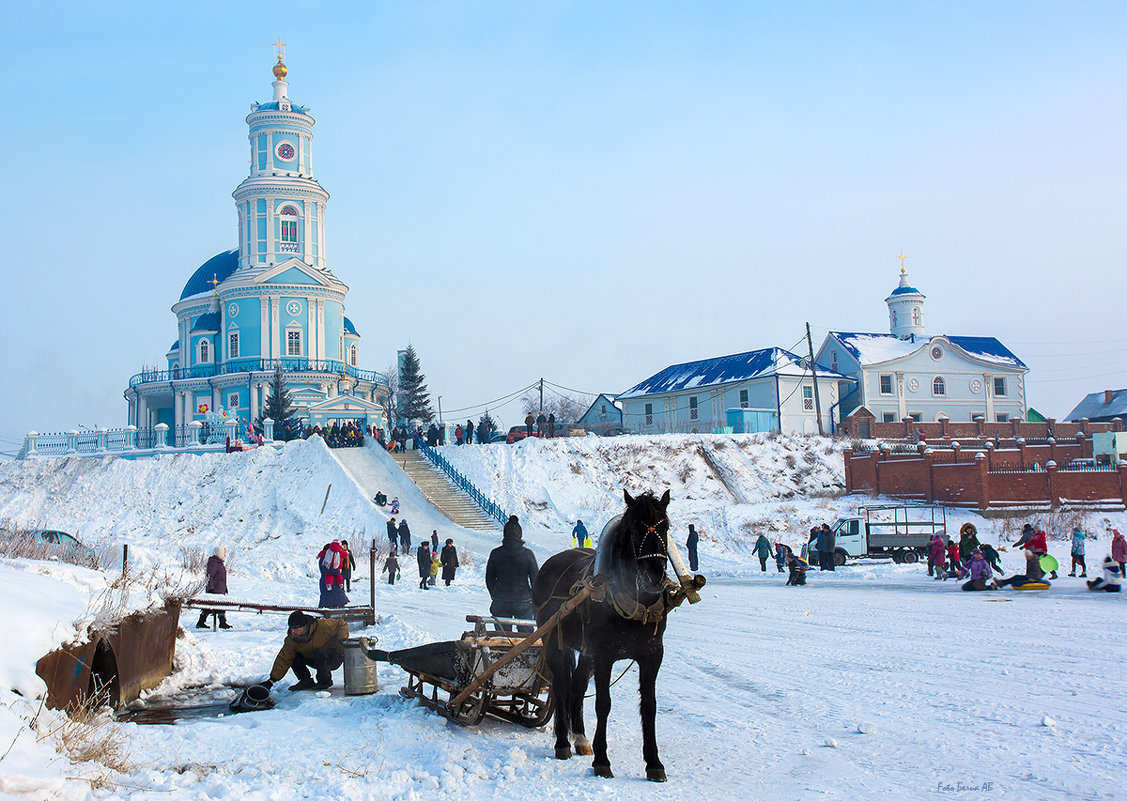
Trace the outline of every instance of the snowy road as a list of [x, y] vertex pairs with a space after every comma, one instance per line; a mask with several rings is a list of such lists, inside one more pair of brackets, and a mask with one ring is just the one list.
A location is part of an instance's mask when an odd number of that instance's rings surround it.
[[[381, 667], [382, 692], [370, 697], [293, 697], [282, 689], [277, 710], [176, 726], [127, 726], [138, 756], [155, 767], [137, 773], [135, 798], [159, 798], [172, 788], [198, 798], [419, 798], [440, 791], [464, 798], [683, 798], [751, 793], [753, 798], [1115, 798], [1127, 760], [1119, 715], [1124, 710], [1117, 678], [1127, 647], [1105, 636], [1122, 618], [1121, 598], [1085, 593], [1079, 580], [1064, 579], [1049, 593], [962, 593], [955, 584], [930, 582], [918, 567], [871, 565], [812, 575], [806, 588], [785, 587], [779, 573], [716, 579], [706, 587], [702, 603], [675, 611], [666, 638], [666, 659], [659, 681], [659, 743], [671, 782], [659, 788], [643, 780], [634, 668], [613, 689], [610, 755], [617, 779], [593, 778], [588, 758], [554, 761], [550, 734], [490, 720], [473, 729], [457, 727], [397, 696], [404, 673]], [[388, 648], [457, 636], [465, 611], [487, 605], [474, 573], [460, 586], [423, 592], [411, 586], [378, 587], [381, 644]], [[266, 670], [280, 639], [279, 620], [236, 615], [236, 632], [202, 634], [183, 678], [246, 679]]]

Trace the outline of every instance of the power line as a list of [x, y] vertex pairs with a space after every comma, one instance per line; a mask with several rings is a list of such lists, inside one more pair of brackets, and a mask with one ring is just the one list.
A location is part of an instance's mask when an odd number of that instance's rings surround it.
[[558, 389], [579, 394], [588, 395], [593, 397], [603, 393], [584, 391], [570, 388], [545, 380], [545, 384]]
[[492, 401], [449, 410], [443, 410], [444, 416], [448, 414], [456, 414], [481, 408], [487, 408], [499, 404], [503, 405], [502, 400], [506, 403], [512, 400], [517, 396], [537, 386], [539, 382], [535, 382], [523, 388]]

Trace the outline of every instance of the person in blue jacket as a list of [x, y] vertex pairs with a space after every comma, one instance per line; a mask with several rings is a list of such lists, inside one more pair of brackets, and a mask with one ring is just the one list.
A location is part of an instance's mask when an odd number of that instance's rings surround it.
[[766, 565], [767, 561], [771, 556], [771, 546], [769, 541], [764, 534], [760, 534], [754, 547], [754, 551], [759, 559], [761, 567], [761, 572], [766, 572]]

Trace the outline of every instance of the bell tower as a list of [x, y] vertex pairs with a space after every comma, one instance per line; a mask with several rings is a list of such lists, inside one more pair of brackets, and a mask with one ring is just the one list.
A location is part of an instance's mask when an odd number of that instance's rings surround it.
[[313, 176], [313, 127], [315, 121], [306, 108], [293, 102], [288, 95], [288, 69], [284, 62], [283, 43], [276, 42], [277, 62], [273, 67], [272, 100], [266, 103], [253, 103], [246, 121], [249, 127], [250, 157], [250, 174], [233, 193], [239, 216], [239, 267], [265, 267], [297, 257], [310, 266], [325, 270], [324, 213], [329, 196]]
[[886, 299], [889, 310], [890, 333], [902, 339], [924, 336], [923, 308], [925, 297], [920, 291], [910, 285], [904, 262], [907, 258], [901, 249], [899, 258], [901, 262], [899, 285]]

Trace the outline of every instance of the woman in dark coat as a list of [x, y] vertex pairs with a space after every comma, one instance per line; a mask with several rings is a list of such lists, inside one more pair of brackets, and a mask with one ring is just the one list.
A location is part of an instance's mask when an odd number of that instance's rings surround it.
[[[207, 580], [205, 592], [209, 594], [227, 594], [227, 572], [225, 566], [226, 547], [218, 546], [209, 558], [206, 566]], [[207, 619], [209, 615], [214, 615], [218, 620], [219, 628], [226, 629], [233, 628], [227, 623], [225, 611], [203, 609], [196, 627], [200, 628], [208, 628]]]
[[457, 552], [452, 538], [448, 538], [441, 552], [440, 559], [442, 567], [442, 577], [446, 586], [449, 586], [454, 579], [459, 563]]

